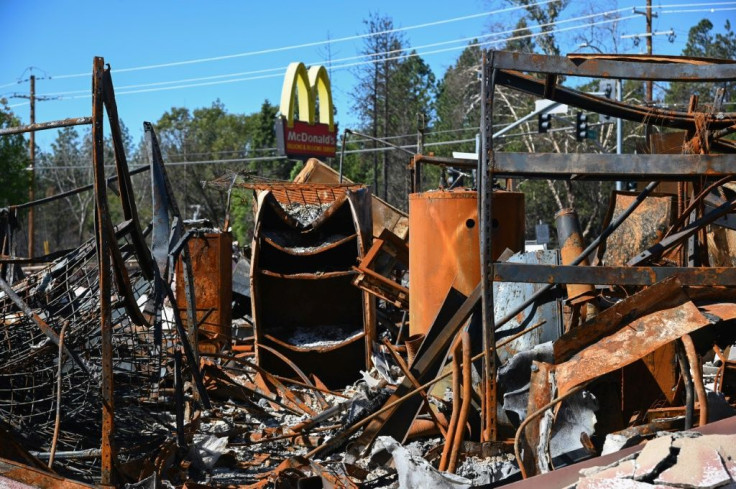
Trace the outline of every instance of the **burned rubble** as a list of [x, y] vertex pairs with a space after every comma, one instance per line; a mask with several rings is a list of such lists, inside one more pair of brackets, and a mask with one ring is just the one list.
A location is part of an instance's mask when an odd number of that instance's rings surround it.
[[[44, 127], [92, 123], [94, 187], [74, 190], [94, 192], [96, 236], [73, 251], [30, 259], [16, 257], [13, 239], [19, 232], [17, 212], [31, 205], [42, 207], [58, 196], [1, 210], [0, 278], [0, 485], [43, 487], [220, 487], [224, 488], [387, 487], [470, 487], [523, 486], [595, 488], [642, 487], [733, 487], [736, 483], [736, 357], [735, 232], [727, 217], [734, 212], [734, 143], [725, 137], [736, 130], [736, 115], [711, 108], [684, 113], [623, 104], [557, 85], [557, 75], [692, 81], [736, 80], [736, 64], [719, 60], [594, 56], [549, 57], [493, 51], [483, 60], [481, 154], [478, 161], [415, 154], [408, 165], [412, 183], [408, 216], [318, 160], [310, 159], [293, 182], [265, 182], [232, 174], [208, 184], [251, 191], [256, 225], [249, 256], [234, 256], [227, 215], [221, 227], [183, 221], [152, 126], [145, 123], [153, 214], [151, 224], [140, 221], [125, 154], [115, 145], [115, 176], [107, 176], [101, 149], [104, 111], [114, 142], [121, 138], [110, 68], [98, 57], [94, 61], [92, 116], [56, 122]], [[663, 155], [656, 135], [651, 135], [649, 155], [510, 153], [493, 152], [493, 95], [497, 85], [635, 122], [682, 130], [683, 146]], [[524, 193], [512, 191], [515, 178], [640, 180], [638, 191], [613, 193], [601, 235], [586, 245], [573, 208], [556, 215], [561, 250], [524, 251]], [[476, 187], [422, 191], [420, 174], [425, 164], [477, 171]], [[123, 221], [112, 222], [106, 186], [116, 179]], [[21, 126], [1, 134], [40, 129]], [[27, 262], [43, 265], [23, 271]]]

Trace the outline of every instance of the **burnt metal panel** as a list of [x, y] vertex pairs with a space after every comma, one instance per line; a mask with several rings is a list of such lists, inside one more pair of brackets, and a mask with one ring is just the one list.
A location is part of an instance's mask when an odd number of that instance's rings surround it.
[[[214, 353], [224, 348], [229, 348], [232, 336], [231, 313], [232, 287], [232, 236], [228, 231], [219, 233], [208, 233], [190, 237], [187, 243], [191, 260], [197, 321], [198, 347], [200, 352]], [[177, 287], [176, 292], [177, 302], [183, 324], [189, 330], [188, 318], [186, 313], [187, 305], [182, 268], [181, 255], [176, 266]]]
[[562, 284], [569, 283], [581, 283], [601, 285], [652, 285], [670, 277], [676, 277], [685, 285], [726, 286], [736, 286], [736, 269], [731, 267], [682, 267], [610, 266], [574, 266], [542, 264], [535, 264], [495, 263], [494, 268], [494, 280], [502, 282], [510, 281], [532, 283]]
[[[544, 320], [544, 325], [498, 349], [497, 354], [502, 364], [518, 352], [530, 349], [535, 345], [559, 338], [563, 331], [561, 304], [553, 298], [541, 299], [532, 303], [516, 314], [507, 322], [496, 330], [496, 340], [500, 341]], [[515, 309], [542, 288], [542, 284], [519, 281], [513, 280], [494, 283], [495, 318], [497, 322], [511, 311]], [[554, 269], [558, 268], [559, 256], [557, 250], [547, 250], [513, 255], [506, 263], [494, 263], [494, 272], [498, 273], [499, 267], [517, 265], [533, 268], [540, 266]]]
[[494, 176], [538, 178], [569, 178], [576, 174], [602, 180], [627, 178], [625, 179], [690, 180], [704, 176], [720, 176], [736, 174], [733, 155], [709, 155], [691, 154], [669, 155], [619, 154], [596, 154], [574, 153], [561, 154], [551, 153], [510, 153], [500, 152], [494, 154], [495, 160]]
[[728, 60], [669, 56], [593, 55], [550, 56], [517, 52], [497, 51], [494, 54], [494, 68], [529, 72], [557, 74], [571, 76], [606, 78], [617, 78], [631, 80], [690, 81], [704, 82], [709, 81], [736, 81], [736, 61]]

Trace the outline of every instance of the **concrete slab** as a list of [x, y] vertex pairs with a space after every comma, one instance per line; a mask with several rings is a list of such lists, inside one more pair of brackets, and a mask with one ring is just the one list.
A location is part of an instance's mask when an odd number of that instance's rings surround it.
[[670, 455], [672, 450], [672, 437], [668, 435], [651, 440], [646, 444], [636, 460], [636, 467], [633, 479], [640, 480], [653, 476], [662, 466]]
[[682, 440], [682, 445], [675, 464], [658, 475], [654, 482], [681, 487], [690, 487], [702, 489], [707, 489], [719, 487], [731, 482], [731, 478], [724, 466], [718, 451], [702, 443], [702, 438], [691, 438]]

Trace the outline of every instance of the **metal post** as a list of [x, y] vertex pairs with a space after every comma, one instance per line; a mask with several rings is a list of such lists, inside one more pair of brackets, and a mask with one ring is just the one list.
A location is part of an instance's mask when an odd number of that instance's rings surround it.
[[[29, 202], [35, 201], [35, 131], [31, 131], [29, 139], [30, 178], [29, 197]], [[31, 258], [34, 256], [34, 207], [30, 206], [28, 213], [28, 257]], [[35, 124], [35, 75], [30, 75], [30, 125]]]
[[484, 58], [481, 88], [481, 122], [482, 146], [479, 197], [481, 209], [480, 220], [480, 245], [483, 348], [486, 353], [484, 357], [483, 382], [483, 425], [481, 441], [496, 441], [496, 376], [495, 353], [491, 351], [495, 346], [495, 321], [493, 297], [492, 226], [493, 161], [494, 157], [492, 143], [493, 138], [492, 129], [493, 101], [495, 86], [494, 52], [491, 52], [491, 58], [489, 62]]
[[110, 245], [109, 220], [104, 173], [103, 105], [103, 84], [104, 58], [95, 57], [93, 65], [92, 94], [92, 114], [93, 166], [95, 186], [96, 210], [96, 234], [99, 274], [100, 318], [101, 338], [101, 358], [102, 378], [101, 387], [102, 409], [101, 458], [101, 486], [113, 486], [114, 449], [113, 444], [114, 420], [114, 399], [111, 300], [111, 268], [109, 250]]
[[[622, 154], [623, 144], [623, 122], [621, 118], [617, 118], [616, 123], [616, 140], [617, 144], [616, 149], [616, 154]], [[621, 79], [616, 79], [616, 100], [622, 103], [623, 97], [623, 85]], [[623, 191], [623, 181], [616, 181], [616, 191]]]

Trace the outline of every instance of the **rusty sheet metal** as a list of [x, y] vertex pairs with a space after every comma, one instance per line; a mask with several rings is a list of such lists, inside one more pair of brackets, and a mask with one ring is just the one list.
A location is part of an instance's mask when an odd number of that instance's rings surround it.
[[[191, 258], [193, 277], [199, 352], [213, 353], [230, 346], [232, 335], [231, 312], [232, 280], [232, 235], [227, 232], [191, 236], [187, 244]], [[181, 255], [176, 266], [177, 287], [176, 292], [177, 303], [183, 324], [188, 328], [187, 313], [187, 305], [182, 268]]]
[[553, 344], [555, 364], [560, 364], [568, 361], [581, 351], [590, 346], [595, 344], [607, 336], [611, 335], [632, 322], [657, 311], [670, 308], [674, 308], [690, 301], [689, 297], [683, 292], [681, 285], [676, 279], [669, 279], [645, 289], [623, 300], [603, 311], [592, 320], [585, 324], [580, 328], [566, 333]]
[[517, 52], [497, 51], [493, 53], [494, 68], [529, 72], [558, 74], [572, 76], [603, 78], [617, 78], [631, 80], [690, 81], [736, 81], [736, 61], [712, 58], [696, 58], [673, 56], [656, 56], [589, 55], [551, 56]]
[[[555, 367], [558, 390], [561, 396], [575, 386], [632, 363], [672, 341], [694, 331], [710, 324], [707, 318], [701, 314], [692, 302], [688, 301], [677, 306], [665, 308], [632, 321], [624, 328], [577, 353], [564, 363]], [[586, 369], [581, 369], [579, 365], [585, 365]]]
[[[425, 334], [435, 318], [444, 298], [445, 293], [451, 285], [464, 295], [470, 294], [480, 280], [477, 192], [459, 189], [451, 191], [433, 191], [409, 195], [410, 223], [412, 238], [410, 242], [409, 267], [411, 271], [410, 294], [410, 334]], [[493, 236], [492, 259], [497, 259], [506, 248], [516, 251], [522, 251], [524, 242], [524, 196], [520, 193], [499, 191], [494, 193]]]
[[[295, 373], [275, 356], [259, 348], [262, 343], [285, 355], [307, 374], [314, 374], [332, 386], [343, 385], [358, 378], [360, 370], [370, 364], [370, 351], [375, 334], [373, 298], [350, 283], [356, 275], [352, 268], [364, 255], [371, 241], [369, 191], [363, 187], [355, 190], [342, 186], [331, 186], [331, 193], [336, 199], [319, 205], [310, 204], [310, 200], [284, 202], [277, 199], [271, 190], [258, 191], [254, 243], [251, 262], [251, 300], [255, 327], [256, 353], [259, 364], [272, 372], [291, 376]], [[307, 192], [312, 184], [298, 184]], [[274, 190], [283, 190], [283, 185], [273, 185]], [[330, 187], [320, 183], [317, 188]]]
[[[614, 266], [624, 265], [633, 257], [652, 246], [663, 238], [675, 219], [677, 209], [676, 196], [672, 194], [651, 193], [617, 230], [613, 232], [597, 251], [600, 264]], [[621, 214], [638, 196], [638, 192], [613, 191], [609, 208], [602, 227], [604, 227]]]
[[[373, 218], [373, 236], [377, 237], [380, 236], [383, 229], [387, 229], [404, 241], [408, 239], [409, 225], [408, 215], [375, 195], [372, 195], [371, 202], [371, 209]], [[331, 184], [339, 184], [339, 173], [316, 158], [310, 158], [306, 163], [304, 167], [294, 179], [294, 183], [303, 183], [318, 184], [322, 183]], [[349, 185], [354, 183], [343, 176], [343, 181]]]
[[0, 487], [11, 489], [19, 488], [56, 489], [88, 489], [96, 487], [68, 479], [44, 470], [28, 466], [6, 459], [0, 458]]
[[266, 183], [260, 183], [244, 182], [235, 186], [251, 189], [257, 191], [270, 191], [275, 198], [280, 202], [286, 204], [292, 203], [307, 204], [328, 204], [334, 202], [344, 194], [346, 190], [357, 190], [364, 186], [357, 184], [346, 184], [282, 183], [277, 185]]
[[[549, 363], [534, 361], [532, 365], [532, 371], [530, 379], [529, 396], [527, 411], [527, 416], [537, 412], [552, 400], [554, 387], [551, 376], [554, 366]], [[547, 472], [549, 465], [545, 449], [540, 454], [540, 422], [536, 421], [528, 424], [525, 428], [520, 439], [523, 449], [521, 463], [526, 474], [535, 474], [541, 471]]]

